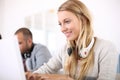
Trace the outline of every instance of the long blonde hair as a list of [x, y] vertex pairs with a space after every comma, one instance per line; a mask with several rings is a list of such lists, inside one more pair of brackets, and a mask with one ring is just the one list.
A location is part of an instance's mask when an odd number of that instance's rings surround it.
[[80, 49], [85, 48], [89, 45], [93, 37], [92, 21], [91, 18], [90, 14], [87, 8], [81, 1], [77, 0], [68, 0], [65, 2], [59, 7], [58, 12], [61, 11], [67, 11], [71, 12], [76, 15], [79, 20], [81, 20], [82, 24], [82, 27], [80, 32], [78, 38], [77, 42], [75, 44], [75, 41], [68, 41], [68, 47], [75, 47], [75, 50], [73, 50], [71, 55], [67, 57], [65, 62], [64, 69], [66, 73], [67, 74], [73, 78], [77, 80], [83, 80], [84, 78], [87, 74], [89, 70], [92, 66], [94, 63], [93, 46], [89, 52], [89, 55], [85, 58], [84, 58], [80, 61], [84, 61], [82, 62], [82, 66], [80, 66], [80, 69], [78, 77], [76, 77], [76, 73], [78, 60], [77, 57], [78, 59], [78, 54], [77, 50], [79, 51]]

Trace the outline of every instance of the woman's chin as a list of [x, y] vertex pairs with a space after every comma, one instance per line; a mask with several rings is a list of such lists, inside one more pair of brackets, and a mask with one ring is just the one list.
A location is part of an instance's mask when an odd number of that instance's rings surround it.
[[69, 37], [67, 37], [67, 40], [71, 41], [76, 39]]

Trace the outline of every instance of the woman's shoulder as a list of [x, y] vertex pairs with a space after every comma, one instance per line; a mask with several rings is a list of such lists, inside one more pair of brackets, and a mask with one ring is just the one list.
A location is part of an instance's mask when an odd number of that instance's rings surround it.
[[113, 42], [112, 42], [109, 40], [107, 40], [100, 38], [97, 37], [95, 41], [94, 50], [96, 57], [97, 55], [101, 56], [101, 58], [106, 56], [107, 55], [116, 57], [115, 56], [117, 57], [118, 53], [117, 49]]
[[[104, 52], [104, 55], [110, 54], [109, 55], [115, 53], [117, 54], [117, 49], [113, 42], [109, 41], [111, 40], [107, 40], [100, 38], [96, 37], [95, 42], [94, 49], [95, 53], [103, 55]], [[116, 54], [114, 54], [114, 55], [115, 55]]]
[[112, 41], [103, 39], [101, 38], [95, 37], [95, 46], [97, 47], [101, 47], [105, 48], [110, 47], [115, 48], [115, 45]]

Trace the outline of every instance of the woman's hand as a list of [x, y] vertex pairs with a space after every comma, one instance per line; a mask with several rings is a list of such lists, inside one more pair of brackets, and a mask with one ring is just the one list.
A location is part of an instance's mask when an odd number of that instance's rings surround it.
[[34, 74], [31, 72], [27, 72], [25, 73], [26, 79], [27, 80], [41, 80], [41, 77], [40, 79], [41, 76], [40, 77], [38, 73], [34, 73]]
[[26, 72], [26, 79], [29, 80], [75, 80], [73, 79], [68, 76], [60, 74], [42, 74], [34, 73], [34, 74], [30, 72]]
[[66, 75], [60, 74], [39, 74], [39, 75], [41, 79], [39, 80], [75, 80]]

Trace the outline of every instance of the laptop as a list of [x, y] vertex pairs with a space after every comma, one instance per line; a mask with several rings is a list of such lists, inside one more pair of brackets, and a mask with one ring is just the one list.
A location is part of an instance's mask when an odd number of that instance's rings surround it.
[[0, 40], [0, 80], [26, 80], [23, 66], [22, 59], [20, 52], [18, 43], [17, 38], [16, 36], [11, 36], [13, 37], [5, 38], [4, 40], [4, 38]]

